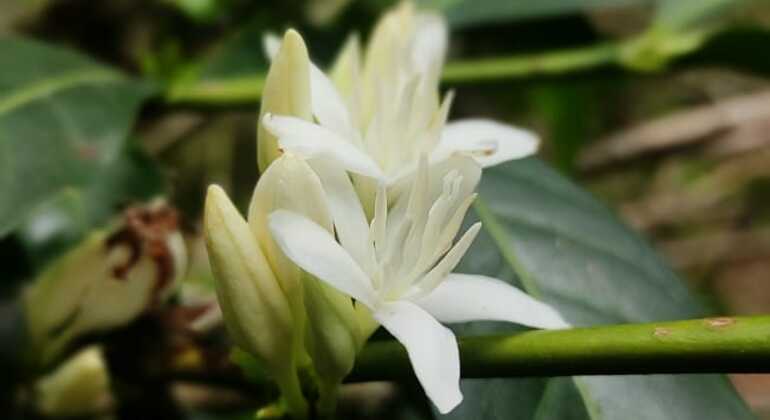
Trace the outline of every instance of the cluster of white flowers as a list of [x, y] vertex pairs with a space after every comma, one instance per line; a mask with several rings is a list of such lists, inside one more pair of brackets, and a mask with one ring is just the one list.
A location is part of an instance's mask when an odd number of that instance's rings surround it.
[[259, 122], [258, 161], [262, 175], [256, 187], [246, 223], [221, 189], [211, 186], [206, 205], [206, 235], [226, 324], [237, 344], [263, 360], [289, 400], [296, 392], [296, 368], [312, 365], [323, 385], [336, 386], [351, 371], [356, 354], [380, 324], [405, 346], [418, 380], [441, 413], [449, 412], [461, 402], [459, 350], [454, 333], [441, 324], [474, 320], [507, 321], [538, 328], [563, 328], [568, 326], [554, 309], [498, 279], [452, 272], [482, 227], [478, 222], [454, 240], [474, 199], [482, 168], [533, 154], [539, 141], [530, 132], [480, 118], [446, 123], [453, 94], [441, 100], [438, 85], [447, 45], [447, 27], [440, 16], [417, 12], [405, 2], [380, 19], [363, 54], [357, 38], [352, 36], [327, 75], [310, 61], [303, 39], [291, 29], [280, 39], [268, 36], [265, 45], [272, 64], [266, 82]]

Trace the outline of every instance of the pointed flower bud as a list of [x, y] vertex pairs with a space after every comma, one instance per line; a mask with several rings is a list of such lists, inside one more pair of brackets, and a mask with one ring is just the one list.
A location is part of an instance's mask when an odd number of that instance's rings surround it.
[[34, 364], [45, 365], [57, 357], [77, 337], [89, 332], [100, 331], [125, 325], [164, 300], [171, 294], [186, 268], [187, 257], [183, 239], [177, 227], [176, 212], [160, 201], [147, 206], [129, 208], [121, 220], [109, 231], [95, 232], [75, 248], [50, 265], [25, 292], [24, 301], [26, 320], [33, 351]]
[[282, 288], [249, 226], [222, 189], [212, 184], [207, 193], [204, 218], [204, 232], [212, 270], [216, 279], [217, 296], [227, 328], [234, 342], [245, 351], [258, 358], [276, 381], [287, 404], [287, 408], [295, 418], [301, 419], [307, 417], [307, 404], [302, 393], [297, 373], [296, 329], [301, 327], [293, 318], [290, 300]]
[[359, 330], [351, 299], [303, 272], [290, 260], [286, 257], [275, 242], [268, 228], [268, 215], [278, 209], [288, 210], [301, 214], [332, 232], [332, 218], [327, 203], [327, 198], [319, 178], [307, 162], [290, 154], [286, 154], [273, 162], [260, 179], [254, 193], [249, 210], [249, 226], [257, 239], [290, 302], [295, 319], [303, 323], [300, 339], [304, 341], [304, 345], [320, 378], [329, 386], [336, 386], [352, 369], [359, 339]]
[[293, 324], [289, 303], [248, 225], [222, 189], [214, 184], [208, 190], [205, 206], [205, 237], [213, 273], [217, 279], [216, 290], [227, 328], [237, 345], [263, 361], [266, 367], [272, 371], [294, 369], [292, 332]]
[[281, 154], [275, 136], [264, 128], [261, 122], [263, 115], [270, 113], [292, 116], [309, 121], [312, 117], [311, 104], [310, 77], [310, 63], [306, 46], [300, 35], [295, 30], [288, 30], [285, 35], [271, 64], [264, 86], [258, 123], [258, 164], [260, 173], [264, 172], [270, 163]]

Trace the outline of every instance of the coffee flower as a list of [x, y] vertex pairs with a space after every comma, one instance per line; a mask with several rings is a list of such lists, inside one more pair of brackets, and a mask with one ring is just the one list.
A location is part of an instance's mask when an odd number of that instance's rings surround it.
[[[568, 326], [555, 310], [502, 281], [479, 275], [451, 273], [481, 228], [481, 223], [474, 224], [452, 245], [474, 196], [473, 192], [480, 176], [480, 168], [476, 162], [466, 157], [451, 157], [439, 165], [428, 167], [427, 158], [423, 157], [406, 198], [390, 205], [384, 185], [377, 189], [373, 220], [368, 225], [360, 203], [355, 199], [348, 201], [348, 218], [334, 218], [337, 229], [348, 233], [338, 241], [330, 231], [304, 216], [287, 210], [277, 210], [270, 215], [270, 228], [275, 240], [286, 256], [304, 270], [352, 297], [371, 312], [372, 317], [405, 346], [416, 375], [429, 397], [443, 414], [450, 411], [463, 399], [459, 387], [460, 370], [458, 348], [454, 334], [439, 322], [461, 322], [473, 320], [495, 320], [512, 322], [538, 328], [562, 328]], [[345, 186], [348, 190], [353, 188], [349, 181]]]
[[[411, 3], [405, 2], [394, 10], [386, 14], [376, 26], [365, 53], [361, 52], [356, 36], [352, 37], [343, 50], [328, 77], [311, 62], [307, 68], [297, 60], [290, 74], [300, 76], [308, 73], [310, 84], [310, 109], [314, 118], [309, 119], [305, 107], [298, 112], [286, 113], [263, 106], [259, 125], [278, 140], [280, 148], [306, 157], [331, 159], [354, 174], [357, 188], [364, 199], [373, 198], [376, 184], [359, 176], [371, 177], [390, 186], [401, 182], [406, 185], [416, 169], [419, 156], [426, 154], [431, 164], [439, 163], [456, 154], [469, 155], [484, 167], [534, 154], [539, 140], [530, 132], [486, 119], [469, 119], [446, 123], [453, 95], [449, 93], [441, 103], [437, 89], [447, 44], [447, 27], [440, 15], [428, 13], [416, 13]], [[279, 49], [277, 39], [268, 37], [265, 43], [268, 56], [275, 57]], [[285, 60], [276, 60], [272, 66], [285, 66]]]
[[238, 212], [223, 190], [216, 186], [210, 186], [206, 202], [205, 222], [207, 245], [216, 283], [218, 298], [228, 330], [237, 345], [260, 360], [278, 384], [293, 416], [302, 417], [307, 410], [296, 371], [312, 364], [319, 382], [319, 393], [332, 393], [352, 368], [356, 353], [363, 342], [358, 321], [351, 298], [309, 276], [284, 255], [268, 230], [268, 214], [280, 209], [300, 214], [328, 231], [332, 231], [332, 218], [321, 182], [316, 173], [305, 161], [290, 154], [285, 154], [273, 162], [261, 176], [253, 194], [246, 221]]

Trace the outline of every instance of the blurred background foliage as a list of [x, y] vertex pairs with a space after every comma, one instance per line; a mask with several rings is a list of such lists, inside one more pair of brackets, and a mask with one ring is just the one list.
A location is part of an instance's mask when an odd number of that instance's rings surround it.
[[[314, 61], [327, 65], [350, 32], [365, 33], [391, 0], [118, 0], [100, 3], [86, 0], [0, 0], [0, 257], [4, 263], [0, 294], [0, 360], [4, 365], [23, 339], [15, 296], [26, 281], [95, 228], [104, 226], [128, 205], [163, 193], [180, 210], [192, 261], [188, 280], [173, 310], [115, 333], [106, 352], [123, 402], [120, 418], [134, 418], [148, 405], [162, 418], [251, 418], [246, 409], [256, 403], [226, 386], [212, 389], [186, 384], [167, 390], [160, 379], [133, 365], [141, 354], [144, 365], [205, 363], [209, 379], [229, 385], [228, 368], [211, 355], [224, 346], [222, 331], [202, 336], [191, 333], [186, 322], [210, 302], [210, 278], [200, 242], [200, 217], [205, 187], [214, 181], [224, 186], [243, 208], [256, 182], [255, 116], [267, 63], [262, 50], [262, 34], [295, 26], [307, 39]], [[754, 314], [770, 311], [770, 51], [770, 2], [759, 0], [420, 0], [418, 5], [442, 11], [451, 23], [451, 48], [443, 86], [458, 91], [453, 116], [487, 116], [535, 129], [544, 138], [541, 157], [618, 212], [619, 216], [653, 242], [713, 313]], [[342, 409], [419, 419], [429, 409], [424, 402], [380, 406], [375, 401], [414, 397], [387, 384], [346, 388]], [[770, 419], [770, 378], [740, 375], [731, 378], [756, 413]], [[512, 390], [576, 402], [578, 390], [570, 382], [533, 380]], [[560, 405], [561, 412], [532, 408], [539, 418], [586, 418], [582, 402], [573, 407]], [[156, 392], [151, 399], [136, 398], [136, 384]], [[9, 381], [19, 369], [11, 363], [3, 376]], [[124, 341], [139, 335], [143, 339], [131, 342], [128, 357]], [[369, 405], [361, 403], [360, 395], [376, 396]], [[154, 351], [156, 347], [172, 348], [172, 356]], [[518, 396], [519, 408], [529, 399]]]

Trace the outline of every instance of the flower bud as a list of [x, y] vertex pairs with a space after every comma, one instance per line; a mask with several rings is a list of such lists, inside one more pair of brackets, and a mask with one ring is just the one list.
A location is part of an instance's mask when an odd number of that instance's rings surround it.
[[108, 408], [111, 400], [109, 375], [100, 346], [91, 346], [80, 351], [52, 372], [37, 381], [35, 388], [38, 408], [43, 415], [57, 417], [89, 416], [102, 412]]
[[296, 319], [302, 319], [305, 324], [304, 333], [299, 339], [304, 339], [305, 348], [310, 356], [318, 374], [324, 381], [336, 385], [352, 368], [356, 354], [359, 331], [351, 299], [304, 273], [284, 255], [273, 239], [268, 228], [268, 215], [278, 209], [289, 210], [304, 215], [330, 231], [334, 230], [321, 181], [307, 162], [287, 153], [274, 162], [261, 177], [255, 190], [249, 210], [249, 224], [285, 292], [290, 299]]
[[216, 280], [217, 295], [227, 328], [236, 344], [262, 361], [270, 372], [276, 376], [282, 376], [294, 370], [293, 325], [289, 302], [248, 225], [222, 189], [214, 184], [208, 190], [205, 206], [205, 236], [210, 261]]
[[185, 270], [187, 258], [183, 239], [177, 228], [176, 212], [160, 201], [147, 206], [129, 208], [118, 223], [109, 232], [101, 231], [93, 233], [75, 248], [50, 265], [24, 293], [24, 303], [26, 319], [36, 364], [45, 365], [61, 354], [72, 340], [86, 333], [105, 330], [125, 325], [166, 299], [172, 292]]
[[310, 62], [306, 46], [300, 35], [295, 30], [288, 30], [285, 34], [277, 54], [272, 61], [263, 89], [257, 130], [258, 142], [257, 148], [258, 152], [257, 160], [260, 173], [264, 173], [271, 162], [281, 155], [276, 137], [263, 127], [262, 121], [265, 114], [288, 115], [310, 120], [312, 116], [310, 82]]
[[306, 334], [306, 345], [316, 371], [322, 382], [321, 386], [330, 387], [335, 387], [349, 374], [353, 367], [361, 338], [360, 330], [350, 297], [341, 293], [310, 275], [304, 273], [305, 299], [305, 307], [309, 322]]

